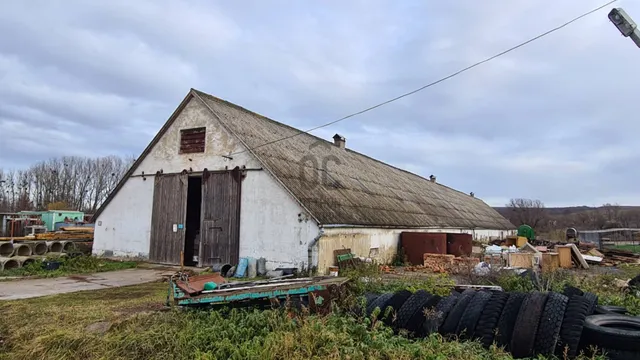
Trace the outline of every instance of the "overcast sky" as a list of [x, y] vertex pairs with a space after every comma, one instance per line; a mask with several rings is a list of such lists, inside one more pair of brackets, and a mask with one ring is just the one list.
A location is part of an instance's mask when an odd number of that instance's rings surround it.
[[[198, 1], [140, 0], [80, 1], [68, 0], [0, 1], [0, 168], [20, 168], [56, 155], [139, 155], [192, 86], [302, 130], [311, 128], [414, 89], [532, 37], [606, 2], [602, 0], [581, 0], [331, 1]], [[640, 205], [640, 97], [640, 50], [607, 20], [608, 7], [546, 37], [459, 76], [387, 106], [315, 132], [328, 140], [336, 131], [346, 137], [349, 148], [425, 176], [436, 174], [438, 181], [465, 192], [473, 191], [491, 205], [502, 206], [512, 197], [536, 198], [548, 206], [618, 204]], [[640, 1], [625, 0], [616, 2], [640, 22]]]

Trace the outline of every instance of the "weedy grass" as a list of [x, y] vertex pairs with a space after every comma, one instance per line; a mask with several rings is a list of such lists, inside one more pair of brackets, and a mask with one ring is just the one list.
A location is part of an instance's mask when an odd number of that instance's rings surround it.
[[[167, 294], [167, 283], [150, 283], [135, 286], [58, 295], [17, 301], [0, 302], [0, 312], [3, 316], [0, 326], [0, 359], [237, 359], [408, 359], [511, 360], [511, 356], [496, 346], [485, 350], [479, 343], [448, 341], [437, 335], [421, 339], [411, 339], [395, 333], [378, 320], [379, 309], [371, 317], [355, 316], [339, 310], [327, 316], [311, 315], [307, 311], [238, 309], [196, 310], [165, 309], [163, 305]], [[362, 292], [405, 288], [407, 279], [401, 282], [378, 280], [373, 269], [358, 272], [353, 289]], [[412, 282], [408, 286], [438, 292], [452, 282], [441, 275]], [[99, 322], [109, 323], [109, 329], [101, 334], [88, 331], [88, 326]], [[597, 356], [588, 359], [605, 359]]]
[[22, 268], [0, 271], [0, 280], [4, 277], [38, 277], [43, 278], [65, 276], [73, 274], [81, 274], [111, 271], [133, 268], [137, 267], [137, 263], [132, 261], [113, 261], [96, 257], [94, 256], [84, 255], [82, 256], [71, 257], [65, 256], [47, 257], [47, 260], [60, 262], [60, 267], [55, 270], [46, 270], [43, 266], [43, 260], [37, 260]]

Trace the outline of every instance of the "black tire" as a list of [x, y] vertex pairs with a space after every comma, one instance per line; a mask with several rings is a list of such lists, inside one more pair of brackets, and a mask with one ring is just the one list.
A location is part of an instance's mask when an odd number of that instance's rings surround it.
[[484, 291], [479, 291], [473, 298], [468, 305], [463, 314], [456, 330], [456, 333], [463, 339], [473, 339], [475, 334], [475, 329], [484, 308], [491, 297], [491, 293]]
[[568, 286], [565, 286], [563, 293], [564, 295], [570, 298], [574, 295], [584, 296], [584, 292], [580, 289], [579, 288], [567, 285]]
[[[376, 308], [380, 308], [383, 312], [386, 307], [386, 304], [389, 300], [394, 294], [392, 293], [386, 293], [381, 295], [370, 304], [367, 308], [367, 315], [370, 316]], [[379, 317], [381, 316], [380, 314]]]
[[444, 321], [440, 329], [440, 333], [443, 335], [450, 335], [455, 334], [458, 325], [462, 316], [468, 305], [475, 295], [475, 291], [473, 292], [468, 292], [464, 291], [460, 296], [454, 307], [451, 310]]
[[595, 309], [594, 314], [625, 314], [628, 312], [627, 308], [620, 306], [613, 306], [597, 305]]
[[604, 353], [609, 360], [636, 360], [640, 359], [640, 352], [630, 351], [619, 350], [605, 349], [601, 349], [601, 352]]
[[426, 314], [432, 311], [434, 307], [438, 304], [441, 299], [441, 297], [437, 295], [434, 295], [413, 315], [407, 324], [406, 327], [407, 330], [415, 335], [423, 336], [422, 327], [426, 319]]
[[592, 301], [580, 295], [574, 295], [569, 298], [560, 332], [559, 340], [556, 349], [556, 355], [562, 359], [566, 357], [571, 358], [575, 357], [578, 353], [578, 349], [582, 335], [584, 324]]
[[460, 296], [459, 292], [451, 295], [440, 300], [431, 313], [427, 315], [423, 327], [422, 334], [426, 336], [438, 332], [444, 321], [453, 307], [454, 307]]
[[424, 304], [433, 296], [427, 292], [423, 290], [419, 290], [409, 297], [398, 311], [395, 324], [397, 329], [406, 329], [407, 324], [411, 319], [416, 312], [423, 309]]
[[386, 325], [391, 326], [396, 318], [396, 315], [398, 311], [402, 306], [405, 302], [412, 294], [409, 290], [400, 290], [395, 293], [389, 300], [386, 304], [384, 311], [387, 307], [391, 307], [393, 310], [389, 315], [383, 318], [383, 321]]
[[558, 342], [560, 332], [564, 317], [568, 299], [565, 295], [557, 293], [549, 293], [540, 323], [538, 329], [535, 341], [534, 350], [534, 354], [541, 354], [548, 357], [554, 354], [556, 346]]
[[622, 350], [640, 352], [640, 318], [631, 316], [606, 314], [604, 315], [596, 315], [588, 316], [585, 321], [583, 333], [583, 339], [585, 343], [591, 345], [612, 350]]
[[584, 292], [584, 295], [582, 295], [590, 301], [590, 306], [589, 310], [588, 315], [593, 315], [598, 304], [598, 297], [596, 294], [588, 292]]
[[517, 326], [513, 329], [510, 350], [514, 358], [525, 358], [533, 356], [535, 338], [545, 306], [548, 294], [536, 291], [528, 294], [521, 306], [516, 322]]
[[491, 296], [491, 298], [485, 307], [481, 315], [475, 330], [475, 335], [486, 349], [493, 343], [494, 337], [497, 331], [497, 326], [504, 307], [509, 297], [509, 294], [501, 291], [495, 291]]
[[508, 350], [510, 346], [512, 335], [516, 320], [522, 304], [526, 296], [527, 295], [523, 293], [514, 292], [509, 294], [509, 297], [506, 302], [501, 315], [498, 321], [497, 332], [495, 336], [495, 340], [498, 346], [504, 347]]
[[632, 289], [636, 289], [640, 290], [640, 275], [637, 275], [637, 276], [631, 279], [628, 283], [628, 287]]
[[367, 306], [371, 304], [375, 299], [376, 299], [381, 295], [378, 293], [366, 293], [365, 292], [364, 297], [366, 300], [366, 304]]
[[363, 315], [366, 311], [367, 307], [379, 296], [379, 294], [373, 293], [365, 293], [364, 295], [358, 298], [352, 309], [352, 313], [357, 316], [359, 316]]

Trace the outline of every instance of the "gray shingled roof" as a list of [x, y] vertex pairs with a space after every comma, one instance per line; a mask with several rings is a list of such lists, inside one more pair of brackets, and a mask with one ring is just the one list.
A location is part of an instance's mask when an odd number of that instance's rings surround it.
[[[267, 118], [225, 101], [199, 91], [193, 90], [217, 116], [283, 184], [311, 214], [321, 224], [341, 224], [371, 226], [467, 228], [486, 229], [515, 229], [513, 225], [496, 211], [481, 200], [419, 176], [389, 165], [348, 149], [342, 149], [329, 142]], [[326, 160], [326, 174], [321, 170]]]

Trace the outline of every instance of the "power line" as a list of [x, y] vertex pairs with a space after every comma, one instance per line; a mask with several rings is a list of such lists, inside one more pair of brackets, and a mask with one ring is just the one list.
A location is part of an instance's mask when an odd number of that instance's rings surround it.
[[618, 0], [612, 0], [607, 3], [580, 15], [558, 26], [505, 50], [485, 59], [461, 69], [451, 74], [416, 89], [362, 110], [332, 121], [298, 133], [259, 145], [250, 149], [237, 152], [230, 155], [240, 154], [247, 151], [252, 150], [278, 142], [303, 134], [308, 133], [337, 123], [383, 106], [414, 94], [452, 78], [458, 75], [490, 61], [524, 46], [543, 37], [559, 30], [583, 18], [608, 6], [616, 2]]

